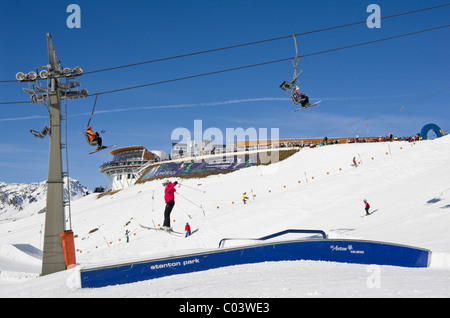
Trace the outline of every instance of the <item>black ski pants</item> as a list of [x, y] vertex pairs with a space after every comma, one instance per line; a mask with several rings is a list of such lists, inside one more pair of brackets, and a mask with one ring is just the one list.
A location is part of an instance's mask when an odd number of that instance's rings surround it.
[[164, 213], [164, 222], [163, 226], [171, 227], [170, 226], [170, 214], [175, 204], [175, 203], [173, 200], [168, 202], [167, 201]]

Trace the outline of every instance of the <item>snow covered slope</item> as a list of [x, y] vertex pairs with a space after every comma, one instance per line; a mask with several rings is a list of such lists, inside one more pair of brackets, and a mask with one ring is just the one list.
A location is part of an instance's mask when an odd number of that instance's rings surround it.
[[[199, 179], [177, 180], [182, 183], [177, 189], [176, 204], [172, 214], [173, 229], [183, 232], [185, 223], [189, 222], [194, 233], [187, 238], [142, 228], [139, 224], [152, 226], [162, 224], [164, 204], [162, 180], [153, 181], [133, 186], [114, 194], [99, 198], [94, 194], [74, 202], [72, 206], [72, 222], [77, 252], [77, 262], [80, 266], [183, 253], [193, 250], [216, 248], [223, 237], [256, 238], [287, 229], [321, 229], [334, 238], [356, 238], [405, 244], [429, 249], [433, 251], [431, 267], [427, 269], [412, 269], [315, 262], [283, 262], [236, 266], [203, 272], [169, 277], [123, 286], [108, 287], [95, 290], [77, 289], [77, 269], [13, 284], [0, 276], [0, 297], [34, 296], [33, 290], [45, 288], [47, 292], [44, 296], [75, 297], [123, 297], [192, 297], [353, 297], [397, 297], [450, 296], [450, 236], [446, 230], [450, 221], [450, 135], [435, 140], [413, 143], [401, 142], [333, 145], [311, 149], [306, 149], [277, 164], [247, 168], [233, 173]], [[42, 249], [41, 232], [45, 216], [39, 214], [13, 222], [1, 222], [0, 227], [0, 245], [27, 244]], [[371, 204], [372, 215], [365, 217], [363, 198]], [[240, 199], [244, 191], [252, 198], [244, 205]], [[357, 168], [351, 166], [353, 156], [361, 163]], [[128, 244], [125, 237], [126, 230], [132, 232]], [[369, 280], [378, 277], [373, 285]], [[246, 244], [244, 240], [233, 244]]]

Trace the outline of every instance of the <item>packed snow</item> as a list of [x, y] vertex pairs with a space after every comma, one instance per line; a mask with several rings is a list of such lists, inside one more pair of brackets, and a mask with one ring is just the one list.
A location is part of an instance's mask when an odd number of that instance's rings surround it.
[[[200, 179], [177, 179], [182, 184], [177, 187], [176, 204], [171, 216], [174, 230], [182, 232], [187, 221], [194, 232], [190, 237], [176, 236], [160, 231], [144, 229], [140, 225], [162, 225], [164, 205], [162, 179], [135, 185], [113, 194], [99, 198], [96, 193], [72, 202], [72, 229], [75, 234], [77, 266], [69, 270], [39, 277], [43, 240], [44, 214], [31, 213], [27, 216], [15, 219], [0, 217], [0, 297], [220, 297], [450, 297], [450, 236], [447, 229], [450, 219], [450, 135], [433, 140], [426, 140], [414, 143], [404, 141], [331, 145], [309, 149], [304, 148], [284, 161], [266, 166], [255, 166], [228, 174], [211, 176]], [[217, 248], [221, 238], [257, 238], [286, 229], [322, 229], [332, 238], [348, 238], [381, 241], [408, 245], [430, 249], [432, 256], [430, 267], [424, 269], [309, 261], [272, 262], [234, 266], [187, 274], [177, 275], [130, 284], [91, 289], [80, 288], [79, 270], [84, 266], [129, 261]], [[365, 216], [363, 198], [370, 202], [372, 215]], [[240, 199], [244, 191], [250, 199], [245, 206]], [[251, 241], [233, 241], [226, 244], [251, 244]], [[284, 240], [300, 236], [291, 235], [273, 240]], [[351, 166], [353, 157], [360, 163], [358, 167]], [[126, 229], [131, 232], [128, 243], [125, 236]]]

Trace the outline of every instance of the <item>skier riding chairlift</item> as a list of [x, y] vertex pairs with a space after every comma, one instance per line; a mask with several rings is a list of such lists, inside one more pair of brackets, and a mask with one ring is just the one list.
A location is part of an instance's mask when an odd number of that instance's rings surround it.
[[300, 89], [299, 91], [299, 86], [296, 86], [294, 90], [293, 88], [291, 95], [291, 98], [295, 105], [296, 104], [301, 104], [303, 108], [304, 107], [309, 104], [309, 97], [304, 94], [301, 94]]
[[94, 114], [95, 108], [97, 101], [98, 97], [97, 93], [96, 96], [93, 107], [91, 115], [87, 124], [87, 128], [86, 132], [82, 131], [86, 139], [87, 143], [91, 146], [97, 146], [97, 150], [101, 150], [107, 148], [107, 147], [102, 145], [102, 139], [99, 135], [105, 132], [102, 130], [99, 134], [98, 132], [94, 133], [91, 126], [90, 127], [90, 122]]
[[294, 68], [294, 73], [292, 82], [284, 81], [280, 86], [280, 88], [287, 92], [291, 89], [291, 94], [290, 96], [294, 104], [298, 105], [301, 104], [301, 108], [294, 110], [296, 111], [307, 108], [317, 106], [320, 102], [320, 101], [313, 104], [309, 104], [309, 97], [301, 93], [299, 89], [299, 85], [295, 86], [298, 80], [299, 75], [303, 72], [298, 67], [300, 57], [298, 54], [298, 50], [296, 36], [294, 33], [293, 36], [295, 47], [295, 52], [296, 56], [292, 59], [292, 63]]
[[88, 126], [86, 132], [84, 134], [89, 145], [93, 146], [97, 146], [97, 149], [102, 149], [106, 148], [106, 147], [102, 145], [102, 138], [100, 137], [98, 132], [94, 133], [91, 126]]

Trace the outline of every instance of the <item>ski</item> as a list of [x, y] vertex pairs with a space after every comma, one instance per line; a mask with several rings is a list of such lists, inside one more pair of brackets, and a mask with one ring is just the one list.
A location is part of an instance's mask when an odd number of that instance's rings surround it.
[[91, 154], [101, 151], [105, 149], [116, 147], [117, 147], [117, 144], [113, 144], [115, 145], [107, 146], [103, 147], [99, 149], [98, 148], [94, 150], [89, 152], [89, 154]]
[[161, 227], [150, 227], [139, 224], [141, 227], [146, 229], [153, 230], [162, 231], [166, 232], [170, 234], [183, 235], [183, 233], [175, 231], [171, 228], [167, 230]]
[[366, 214], [360, 217], [364, 217], [369, 216], [378, 211], [378, 209], [376, 209], [372, 211], [367, 214]]
[[321, 100], [312, 104], [307, 104], [306, 106], [302, 107], [299, 108], [294, 110], [295, 111], [297, 111], [309, 108], [318, 106], [321, 101]]

